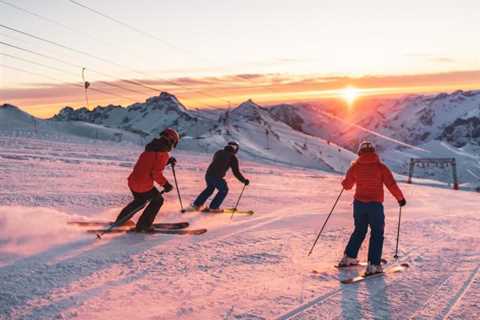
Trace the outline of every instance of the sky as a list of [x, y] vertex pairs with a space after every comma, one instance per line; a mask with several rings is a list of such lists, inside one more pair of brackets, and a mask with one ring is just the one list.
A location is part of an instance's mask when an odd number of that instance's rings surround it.
[[[199, 1], [139, 0], [135, 1], [91, 0], [0, 0], [0, 103], [10, 102], [38, 116], [49, 117], [66, 105], [77, 107], [86, 106], [82, 72], [91, 85], [87, 91], [90, 108], [100, 104], [130, 104], [166, 90], [178, 96], [187, 107], [197, 108], [217, 106], [227, 107], [251, 98], [260, 103], [295, 102], [337, 97], [341, 100], [346, 87], [356, 87], [358, 94], [370, 96], [480, 89], [480, 43], [477, 39], [480, 26], [480, 1], [466, 0], [379, 1], [311, 0], [283, 1], [277, 0]], [[94, 13], [85, 6], [104, 15]]]

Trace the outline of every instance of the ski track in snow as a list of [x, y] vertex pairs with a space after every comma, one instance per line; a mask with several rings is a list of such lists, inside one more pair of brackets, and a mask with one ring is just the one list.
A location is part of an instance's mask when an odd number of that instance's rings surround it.
[[[207, 216], [198, 213], [178, 214], [178, 202], [174, 193], [166, 195], [166, 202], [156, 221], [190, 221], [192, 228], [205, 227], [210, 230], [204, 235], [195, 237], [154, 235], [106, 235], [101, 242], [82, 232], [83, 228], [67, 225], [66, 221], [83, 217], [106, 220], [114, 218], [119, 209], [131, 199], [125, 181], [140, 148], [129, 145], [83, 144], [8, 137], [0, 138], [0, 182], [2, 186], [0, 197], [0, 319], [97, 319], [120, 318], [160, 319], [474, 319], [480, 312], [480, 241], [478, 234], [480, 224], [478, 195], [474, 193], [414, 185], [401, 185], [409, 202], [402, 216], [402, 231], [400, 239], [400, 259], [411, 264], [409, 270], [353, 285], [342, 285], [337, 281], [364, 270], [336, 270], [333, 266], [341, 256], [352, 227], [351, 191], [342, 197], [312, 256], [305, 257], [338, 192], [341, 176], [317, 171], [241, 161], [243, 171], [252, 182], [240, 204], [240, 208], [253, 209], [258, 213], [250, 217], [225, 215]], [[204, 186], [203, 174], [211, 155], [180, 152], [175, 155], [179, 161], [178, 174], [184, 203], [189, 203]], [[398, 209], [394, 200], [386, 194], [386, 229], [384, 257], [393, 262]], [[233, 206], [242, 186], [229, 176], [231, 190], [225, 206]], [[365, 261], [366, 247], [365, 243], [359, 257]]]

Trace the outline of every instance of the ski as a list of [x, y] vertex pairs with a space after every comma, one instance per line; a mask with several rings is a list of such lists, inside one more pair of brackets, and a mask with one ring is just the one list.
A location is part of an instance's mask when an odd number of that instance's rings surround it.
[[[338, 265], [340, 264], [335, 265], [335, 268], [342, 269], [350, 268], [355, 267], [360, 267], [358, 266], [365, 267], [368, 265], [368, 262], [359, 262], [358, 264], [354, 265], [346, 265], [348, 266], [342, 265]], [[387, 260], [383, 259], [381, 259], [381, 263], [382, 265], [386, 265], [388, 262]]]
[[389, 274], [401, 272], [409, 268], [409, 264], [407, 263], [401, 263], [400, 265], [396, 265], [389, 267], [381, 273], [377, 273], [369, 275], [365, 275], [365, 274], [361, 275], [351, 278], [340, 280], [341, 283], [346, 284], [352, 284], [357, 283], [363, 281], [367, 279], [380, 277]]
[[249, 215], [253, 215], [255, 212], [252, 210], [240, 210], [232, 208], [227, 208], [223, 210], [225, 211], [223, 212], [228, 213], [242, 214]]
[[174, 229], [172, 230], [180, 229], [184, 229], [190, 226], [188, 222], [178, 222], [176, 223], [155, 223], [151, 226], [154, 228], [161, 229]]
[[231, 214], [248, 215], [253, 215], [255, 212], [252, 210], [234, 210], [234, 208], [227, 208], [223, 209], [223, 212], [213, 212], [211, 211], [207, 208], [200, 211], [203, 213], [215, 215], [213, 214]]
[[[87, 226], [85, 227], [92, 226], [105, 226], [107, 227], [114, 223], [114, 221], [94, 221], [96, 220], [90, 221], [75, 220], [71, 221], [68, 221], [67, 224], [81, 226]], [[119, 227], [131, 227], [135, 226], [135, 222], [131, 221], [133, 220], [129, 220], [121, 226]]]
[[[366, 267], [368, 264], [368, 262], [359, 262], [359, 263], [355, 265], [343, 266], [337, 265], [339, 264], [333, 266], [336, 268], [339, 269], [347, 269], [358, 267]], [[381, 261], [382, 265], [386, 265], [388, 262], [387, 260], [383, 259], [381, 259]], [[314, 269], [312, 272], [314, 274], [318, 274], [322, 272]]]
[[104, 232], [105, 233], [128, 233], [151, 234], [163, 234], [184, 235], [200, 235], [207, 232], [207, 229], [164, 229], [154, 228], [148, 231], [142, 232], [136, 232], [134, 228], [124, 228], [120, 229], [115, 229], [110, 230], [106, 229], [90, 229], [85, 231], [88, 233], [96, 233], [96, 234]]
[[[93, 226], [108, 227], [114, 222], [112, 221], [75, 221], [71, 221], [67, 223], [75, 225], [89, 227]], [[187, 222], [177, 222], [175, 223], [155, 223], [151, 226], [154, 228], [167, 229], [180, 229], [187, 228], [190, 224]], [[125, 228], [131, 228], [135, 226], [135, 223], [130, 220], [124, 225], [113, 228], [121, 230]]]

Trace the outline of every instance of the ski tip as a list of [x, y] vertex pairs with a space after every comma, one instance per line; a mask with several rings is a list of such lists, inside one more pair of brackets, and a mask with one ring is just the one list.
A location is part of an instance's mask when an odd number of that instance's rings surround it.
[[96, 239], [99, 240], [103, 239], [102, 238], [100, 234], [98, 232], [96, 235]]

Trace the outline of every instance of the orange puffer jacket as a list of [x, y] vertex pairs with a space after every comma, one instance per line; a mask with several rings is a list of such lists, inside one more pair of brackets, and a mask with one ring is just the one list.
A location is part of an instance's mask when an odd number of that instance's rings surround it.
[[405, 198], [404, 197], [388, 167], [382, 163], [376, 153], [366, 153], [359, 156], [359, 157], [351, 166], [347, 172], [345, 179], [342, 182], [343, 187], [347, 190], [351, 189], [356, 183], [356, 191], [354, 197], [357, 200], [363, 202], [384, 202], [384, 195], [383, 186], [384, 184], [395, 198], [399, 201]]
[[141, 154], [134, 167], [133, 171], [128, 178], [128, 187], [134, 192], [141, 193], [150, 191], [154, 186], [154, 180], [159, 186], [164, 186], [168, 180], [163, 176], [163, 171], [167, 164], [170, 157], [168, 152], [170, 149], [165, 140], [161, 138], [159, 139], [155, 139], [145, 147], [145, 151]]

